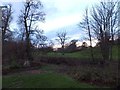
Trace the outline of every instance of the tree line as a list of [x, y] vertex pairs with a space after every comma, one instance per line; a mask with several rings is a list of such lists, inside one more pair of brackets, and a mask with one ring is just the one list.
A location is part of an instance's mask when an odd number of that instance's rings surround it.
[[[33, 60], [33, 57], [32, 57], [32, 48], [34, 46], [39, 48], [45, 47], [46, 45], [49, 44], [48, 46], [52, 47], [54, 45], [52, 41], [49, 41], [49, 43], [46, 44], [46, 42], [48, 42], [48, 38], [44, 35], [44, 30], [42, 30], [37, 25], [38, 22], [44, 22], [45, 20], [46, 13], [43, 10], [43, 4], [39, 1], [38, 0], [30, 0], [23, 3], [24, 5], [19, 16], [19, 15], [17, 23], [19, 27], [19, 29], [16, 29], [14, 31], [11, 31], [10, 24], [11, 22], [15, 18], [13, 17], [12, 5], [11, 4], [8, 4], [8, 7], [7, 10], [6, 9], [2, 9], [2, 28], [3, 59], [5, 54], [4, 52], [7, 52], [5, 51], [6, 50], [7, 45], [9, 45], [10, 43], [8, 44], [8, 40], [10, 42], [14, 41], [15, 42], [14, 45], [16, 46], [16, 45], [19, 46], [19, 48], [22, 47], [21, 50], [18, 49], [18, 51], [17, 52], [21, 51], [20, 55], [22, 55], [25, 56], [25, 60], [24, 63], [32, 61]], [[102, 64], [105, 62], [105, 60], [112, 60], [112, 48], [117, 36], [118, 37], [117, 39], [120, 40], [120, 35], [118, 34], [119, 30], [118, 30], [118, 12], [119, 12], [119, 8], [117, 8], [118, 2], [106, 2], [105, 0], [104, 2], [100, 2], [100, 4], [97, 5], [92, 7], [92, 9], [90, 9], [88, 8], [85, 10], [84, 17], [82, 21], [80, 21], [79, 26], [80, 27], [80, 30], [84, 30], [86, 33], [90, 42], [90, 51], [91, 51], [91, 56], [93, 61], [94, 61], [92, 41], [94, 39], [98, 40], [100, 42], [101, 53], [103, 58]], [[59, 32], [55, 35], [59, 38], [56, 39], [61, 44], [61, 46], [64, 51], [65, 43], [68, 40], [67, 33], [66, 32]], [[75, 42], [72, 42], [72, 44], [75, 44]], [[23, 52], [21, 50], [22, 50], [23, 47]], [[81, 27], [84, 29], [81, 29]], [[16, 39], [15, 37], [17, 37]], [[63, 55], [65, 54], [63, 53]], [[23, 54], [24, 51], [24, 54]]]

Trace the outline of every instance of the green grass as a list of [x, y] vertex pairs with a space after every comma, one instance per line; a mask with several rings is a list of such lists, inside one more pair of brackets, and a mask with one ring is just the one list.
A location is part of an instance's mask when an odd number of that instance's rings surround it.
[[[63, 56], [62, 53], [56, 52], [50, 52], [46, 54], [42, 54], [39, 52], [38, 51], [35, 55], [39, 56], [43, 56], [47, 57], [45, 56], [50, 57], [67, 57], [81, 59], [81, 58], [84, 59], [90, 59], [91, 57], [91, 53], [89, 48], [81, 51], [70, 53], [65, 53]], [[100, 47], [95, 47], [93, 48], [94, 58], [99, 58], [100, 59], [101, 58], [102, 60], [102, 55], [100, 49]], [[113, 58], [114, 59], [116, 60], [119, 59], [118, 54], [118, 46], [116, 46], [114, 45], [112, 49], [112, 53], [113, 55], [112, 54]]]
[[[45, 56], [46, 57], [47, 56], [47, 57], [70, 57], [70, 58], [85, 58], [85, 59], [91, 58], [90, 50], [89, 49], [86, 49], [81, 51], [73, 52], [73, 53], [65, 53], [63, 56], [62, 53], [59, 52], [50, 52], [46, 54], [41, 54], [40, 52], [34, 52], [34, 56], [38, 57], [37, 56]], [[96, 55], [95, 55], [96, 58], [101, 58], [102, 57], [100, 53], [100, 51], [99, 48], [95, 48], [93, 50], [94, 53], [96, 53]], [[96, 52], [97, 52], [97, 53]]]
[[45, 73], [43, 74], [29, 75], [13, 76], [3, 76], [3, 88], [94, 88], [97, 86], [93, 86], [89, 84], [81, 83], [80, 83], [69, 77], [65, 75], [58, 74], [52, 73]]
[[0, 90], [2, 86], [2, 75], [0, 75]]
[[120, 59], [120, 55], [119, 57], [120, 54], [119, 51], [119, 47], [118, 46], [114, 46], [112, 49], [112, 53], [113, 51], [112, 55], [114, 59]]
[[54, 72], [58, 71], [58, 69], [62, 66], [60, 66], [53, 64], [47, 64], [49, 65], [45, 65], [40, 68], [41, 70], [49, 72]]
[[[86, 59], [91, 58], [90, 50], [86, 49], [87, 50], [77, 52], [69, 53], [65, 53], [63, 56], [61, 53], [57, 53], [51, 52], [53, 53], [48, 53], [48, 56], [51, 57], [55, 57], [53, 56], [58, 57], [64, 57], [77, 58], [82, 58]], [[97, 58], [101, 58], [101, 56], [99, 52], [94, 56]], [[95, 50], [94, 48], [94, 53], [97, 52], [96, 48]]]

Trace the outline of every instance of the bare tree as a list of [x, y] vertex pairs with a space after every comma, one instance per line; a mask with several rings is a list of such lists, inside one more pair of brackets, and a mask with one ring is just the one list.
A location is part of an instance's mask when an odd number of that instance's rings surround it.
[[[62, 46], [62, 50], [64, 51], [65, 46], [66, 40], [68, 40], [67, 33], [65, 32], [57, 32], [57, 35], [58, 39], [56, 39], [61, 45]], [[63, 51], [63, 55], [64, 55], [64, 52]]]
[[2, 40], [3, 44], [2, 42], [3, 45], [6, 38], [7, 39], [12, 35], [12, 31], [10, 29], [10, 24], [12, 20], [12, 12], [13, 14], [12, 9], [12, 5], [10, 4], [8, 4], [7, 7], [8, 8], [2, 9]]
[[36, 39], [34, 39], [34, 45], [35, 43], [38, 48], [43, 48], [47, 46], [46, 40], [47, 42], [47, 38], [44, 34], [43, 36], [43, 30], [39, 31], [41, 30], [37, 31], [37, 33], [35, 35]]
[[117, 34], [118, 38], [118, 44], [120, 44], [120, 0], [118, 3], [118, 36]]
[[90, 24], [88, 13], [88, 7], [85, 11], [85, 15], [83, 20], [84, 21], [80, 22], [79, 26], [85, 29], [86, 31], [87, 29], [87, 33], [89, 37], [90, 45], [91, 56], [93, 61], [94, 61], [93, 51], [92, 46], [92, 38], [90, 26], [89, 22]]
[[106, 1], [102, 2], [101, 1], [100, 5], [99, 5], [95, 7], [93, 7], [91, 18], [90, 22], [91, 20], [91, 23], [90, 24], [94, 33], [99, 41], [101, 42], [100, 45], [102, 54], [104, 61], [109, 59], [110, 57], [110, 51], [111, 53], [113, 52], [111, 51], [110, 50], [110, 47], [112, 51], [112, 49], [110, 46], [110, 38], [113, 42], [114, 40], [114, 35], [116, 34], [117, 30], [116, 22], [117, 20], [117, 15], [118, 11], [116, 9], [117, 2], [104, 2]]
[[20, 26], [24, 29], [22, 30], [25, 30], [25, 34], [26, 48], [26, 55], [28, 62], [30, 60], [31, 61], [32, 60], [31, 53], [31, 46], [30, 48], [31, 44], [31, 37], [34, 33], [34, 32], [38, 30], [36, 23], [39, 21], [44, 21], [45, 19], [45, 14], [42, 10], [43, 5], [42, 5], [40, 1], [36, 0], [30, 0], [25, 2], [24, 3], [24, 7], [21, 11], [21, 15], [19, 17], [19, 22], [18, 22]]
[[53, 48], [54, 44], [55, 43], [51, 40], [48, 40], [48, 46], [52, 48]]
[[7, 48], [5, 47], [8, 45], [5, 44], [5, 40], [9, 40], [9, 42], [12, 38], [12, 31], [10, 29], [10, 24], [12, 20], [12, 12], [13, 14], [12, 9], [12, 5], [10, 4], [6, 5], [3, 6], [5, 7], [1, 9], [2, 13], [2, 18], [1, 22], [2, 20], [2, 25], [1, 30], [2, 28], [2, 52], [3, 60], [6, 56], [6, 52], [8, 52]]

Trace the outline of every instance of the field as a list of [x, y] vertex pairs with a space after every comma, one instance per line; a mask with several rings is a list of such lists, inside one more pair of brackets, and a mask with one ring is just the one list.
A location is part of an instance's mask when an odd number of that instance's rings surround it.
[[4, 81], [3, 79], [3, 89], [4, 87], [13, 88], [85, 88], [83, 87], [90, 88], [95, 88], [95, 86], [88, 84], [82, 83], [78, 83], [80, 82], [76, 81], [73, 79], [65, 75], [62, 75], [54, 73], [45, 73], [43, 74], [37, 74], [27, 75], [23, 75], [17, 76], [19, 75], [9, 76], [3, 77]]
[[[103, 67], [99, 62], [100, 59], [101, 61], [101, 57], [100, 50], [97, 48], [93, 48], [95, 54], [94, 55], [95, 61], [97, 63], [91, 63], [90, 53], [89, 49], [88, 49], [81, 51], [69, 53], [65, 53], [63, 56], [62, 53], [51, 52], [47, 53], [35, 52], [33, 53], [34, 59], [34, 65], [33, 67], [25, 68], [21, 67], [20, 69], [19, 64], [17, 68], [13, 68], [9, 70], [10, 66], [7, 66], [7, 71], [4, 66], [3, 70], [5, 73], [3, 76], [3, 88], [112, 88], [116, 87], [117, 84], [118, 86], [118, 81], [120, 78], [118, 66], [118, 59], [119, 61], [118, 54], [118, 48], [119, 47], [115, 46], [113, 48], [113, 60], [111, 61], [106, 61], [105, 65]], [[17, 64], [16, 62], [15, 66]], [[5, 72], [6, 70], [7, 72], [7, 73]]]
[[[80, 58], [85, 59], [90, 59], [91, 58], [91, 54], [89, 48], [87, 48], [87, 49], [75, 52], [69, 53], [65, 53], [63, 56], [62, 53], [56, 52], [42, 53], [38, 52], [32, 53], [36, 56], [37, 54], [38, 56], [51, 57], [68, 57], [66, 58], [70, 57], [71, 58], [82, 59]], [[93, 47], [94, 58], [98, 59], [102, 59], [102, 57], [101, 52], [99, 47], [95, 47], [94, 49]], [[118, 57], [119, 53], [118, 54], [119, 49], [118, 51], [118, 46], [116, 45], [117, 46], [113, 46], [112, 51], [113, 52], [112, 55], [113, 59], [116, 60], [120, 59], [120, 57]]]

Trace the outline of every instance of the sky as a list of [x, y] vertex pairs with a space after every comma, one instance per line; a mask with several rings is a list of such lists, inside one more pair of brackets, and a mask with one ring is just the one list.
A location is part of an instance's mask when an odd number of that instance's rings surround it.
[[[99, 0], [40, 0], [42, 3], [44, 7], [43, 10], [46, 14], [45, 22], [43, 23], [39, 22], [38, 24], [39, 28], [43, 29], [44, 30], [44, 34], [50, 39], [48, 40], [52, 40], [54, 41], [56, 37], [57, 39], [56, 33], [62, 31], [66, 31], [68, 36], [70, 37], [69, 41], [73, 39], [78, 39], [82, 41], [85, 36], [85, 34], [82, 29], [78, 25], [81, 20], [82, 22], [84, 12], [86, 7], [90, 8], [93, 5], [97, 3], [98, 3]], [[16, 22], [18, 19], [18, 17], [23, 6], [23, 1], [25, 0], [1, 0], [0, 5], [4, 4], [5, 3], [11, 3], [13, 7], [13, 12], [14, 18], [12, 22], [11, 27], [13, 29], [17, 27], [18, 27]]]

